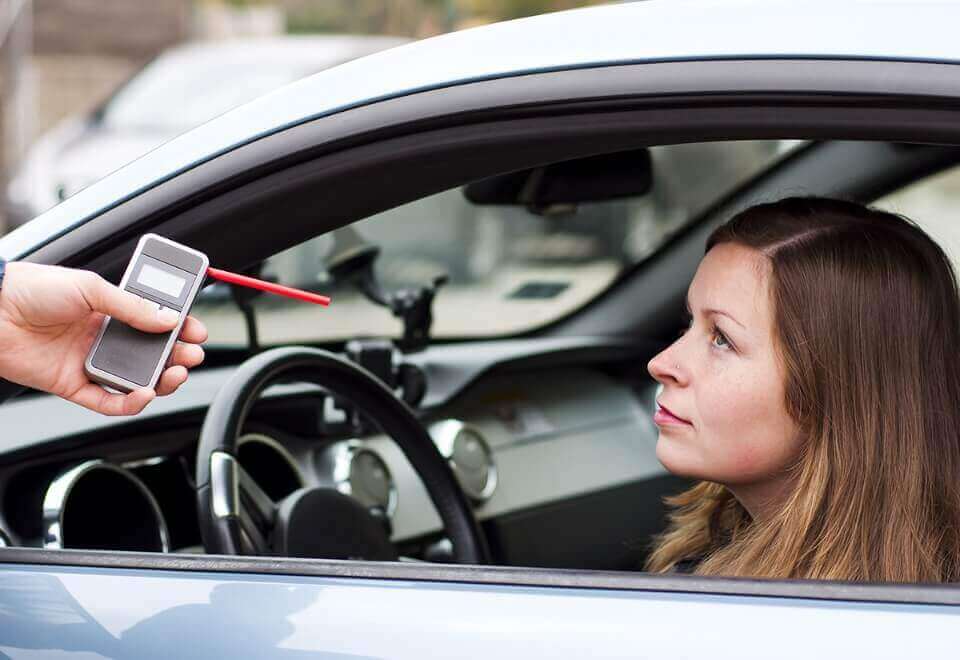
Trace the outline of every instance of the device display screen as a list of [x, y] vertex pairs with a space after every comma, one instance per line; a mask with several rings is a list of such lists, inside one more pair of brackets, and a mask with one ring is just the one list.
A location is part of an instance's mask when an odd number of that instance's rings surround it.
[[137, 283], [141, 284], [163, 293], [173, 298], [179, 298], [186, 283], [184, 279], [146, 263], [144, 262], [137, 277]]

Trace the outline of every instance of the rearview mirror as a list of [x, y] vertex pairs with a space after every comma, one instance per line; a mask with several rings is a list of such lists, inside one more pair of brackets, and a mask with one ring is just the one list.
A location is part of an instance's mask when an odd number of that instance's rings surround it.
[[605, 154], [555, 163], [541, 167], [499, 175], [473, 182], [465, 186], [463, 193], [470, 202], [477, 205], [524, 205], [533, 213], [544, 215], [571, 210], [579, 203], [605, 201], [620, 198], [642, 196], [649, 192], [653, 184], [652, 161], [648, 148]]

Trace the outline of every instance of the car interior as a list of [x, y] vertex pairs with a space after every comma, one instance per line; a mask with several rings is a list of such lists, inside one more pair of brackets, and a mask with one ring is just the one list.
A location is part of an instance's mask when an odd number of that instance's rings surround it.
[[[174, 396], [156, 400], [136, 419], [106, 419], [39, 393], [23, 392], [2, 406], [7, 441], [0, 457], [0, 530], [6, 545], [48, 548], [478, 563], [512, 566], [639, 571], [665, 521], [664, 498], [691, 485], [666, 471], [656, 460], [655, 383], [645, 366], [681, 329], [684, 297], [710, 230], [740, 208], [789, 195], [832, 195], [881, 205], [912, 217], [946, 245], [953, 238], [940, 212], [918, 188], [950, 191], [960, 149], [937, 145], [864, 140], [750, 138], [672, 143], [571, 131], [566, 139], [545, 139], [523, 129], [508, 141], [393, 141], [325, 155], [249, 180], [224, 193], [172, 205], [156, 231], [207, 252], [213, 263], [332, 296], [327, 309], [216, 284], [207, 287], [192, 312], [210, 327], [206, 361]], [[107, 217], [97, 222], [118, 224], [112, 239], [77, 249], [72, 259], [117, 281], [143, 224]]]

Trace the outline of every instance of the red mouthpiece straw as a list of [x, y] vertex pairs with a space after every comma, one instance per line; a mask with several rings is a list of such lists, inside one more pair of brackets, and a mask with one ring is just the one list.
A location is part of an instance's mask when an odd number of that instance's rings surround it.
[[331, 303], [329, 297], [273, 283], [215, 268], [209, 267], [207, 273], [212, 278], [228, 283], [256, 289], [288, 297], [307, 302], [327, 306]]

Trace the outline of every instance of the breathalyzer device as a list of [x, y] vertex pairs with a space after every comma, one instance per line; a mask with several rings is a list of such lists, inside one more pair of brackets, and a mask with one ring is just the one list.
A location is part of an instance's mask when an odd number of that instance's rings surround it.
[[154, 333], [140, 331], [110, 317], [105, 318], [85, 362], [86, 375], [93, 381], [123, 392], [129, 392], [139, 387], [155, 388], [194, 301], [207, 275], [209, 260], [205, 254], [155, 234], [145, 234], [140, 239], [120, 283], [120, 288], [148, 300], [159, 309], [168, 307], [179, 314], [178, 324], [170, 332]]

